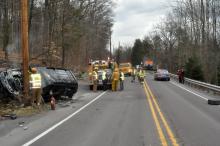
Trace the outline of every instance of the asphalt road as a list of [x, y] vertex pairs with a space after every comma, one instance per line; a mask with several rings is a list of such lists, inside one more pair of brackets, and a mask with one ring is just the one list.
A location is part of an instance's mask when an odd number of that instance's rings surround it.
[[[213, 96], [179, 84], [172, 81], [168, 82], [154, 81], [152, 75], [147, 75], [146, 82], [143, 86], [138, 83], [130, 83], [130, 79], [127, 79], [124, 91], [113, 92], [109, 91], [105, 93], [101, 92], [95, 93], [96, 94], [91, 93], [85, 96], [87, 98], [86, 103], [82, 104], [74, 110], [70, 110], [68, 115], [63, 116], [57, 119], [55, 123], [46, 126], [34, 124], [39, 130], [23, 137], [23, 141], [19, 141], [19, 145], [23, 144], [37, 146], [59, 146], [63, 145], [68, 146], [157, 146], [161, 145], [164, 146], [168, 145], [181, 146], [220, 146], [220, 106], [214, 106], [208, 105], [206, 100], [194, 94], [195, 93], [206, 98], [218, 98], [217, 96]], [[185, 90], [185, 89], [190, 90], [192, 93]], [[89, 96], [95, 96], [90, 99]]]
[[[203, 92], [198, 92], [197, 90], [191, 89], [186, 86], [182, 86], [177, 83], [173, 83], [173, 81], [169, 82], [154, 82], [151, 76], [147, 80], [151, 88], [159, 103], [162, 110], [170, 124], [178, 140], [179, 145], [192, 146], [220, 146], [220, 106], [212, 106], [207, 104], [207, 101], [179, 87], [180, 86], [189, 90], [204, 97], [209, 99], [214, 98], [219, 98], [219, 96], [214, 97]], [[174, 85], [176, 84], [179, 86]]]
[[147, 105], [146, 95], [145, 94], [142, 86], [138, 83], [132, 84], [127, 81], [128, 85], [127, 84], [124, 91], [112, 92], [108, 92], [95, 102], [82, 111], [74, 117], [69, 120], [56, 129], [40, 139], [33, 144], [33, 146], [52, 146], [56, 145], [75, 146], [131, 146], [160, 145], [160, 143], [155, 126]]

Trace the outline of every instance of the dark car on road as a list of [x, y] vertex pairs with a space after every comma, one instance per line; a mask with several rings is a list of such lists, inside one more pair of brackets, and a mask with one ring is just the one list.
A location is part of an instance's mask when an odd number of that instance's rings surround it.
[[[67, 69], [52, 68], [46, 67], [36, 67], [39, 73], [41, 74], [42, 78], [42, 96], [46, 102], [50, 99], [50, 93], [53, 93], [54, 97], [58, 99], [62, 96], [66, 96], [70, 98], [77, 92], [78, 88], [78, 83], [76, 78], [72, 71]], [[5, 69], [0, 72], [0, 98], [14, 98], [22, 93], [23, 85], [22, 79], [23, 75], [20, 69]]]
[[157, 80], [161, 80], [170, 81], [170, 75], [168, 71], [169, 70], [163, 69], [159, 69], [155, 72], [154, 77], [154, 79]]

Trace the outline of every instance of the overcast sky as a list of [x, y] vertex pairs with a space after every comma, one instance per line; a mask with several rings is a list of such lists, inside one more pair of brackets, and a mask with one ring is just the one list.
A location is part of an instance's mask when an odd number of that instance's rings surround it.
[[128, 44], [133, 45], [134, 40], [137, 38], [141, 38], [141, 39], [152, 30], [153, 26], [157, 24], [164, 16], [169, 10], [170, 9], [169, 5], [171, 0], [114, 0], [116, 4], [116, 6], [114, 10], [115, 18], [115, 22], [113, 28], [112, 42], [114, 47], [118, 46], [119, 40], [122, 45], [124, 45]]

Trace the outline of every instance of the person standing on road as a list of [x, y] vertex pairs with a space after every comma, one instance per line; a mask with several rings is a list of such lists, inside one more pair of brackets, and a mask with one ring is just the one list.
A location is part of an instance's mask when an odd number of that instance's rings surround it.
[[137, 69], [133, 68], [132, 72], [132, 76], [131, 74], [132, 78], [131, 82], [135, 82], [136, 70]]
[[181, 72], [181, 71], [182, 70], [178, 69], [177, 73], [179, 81], [179, 83], [182, 83]]
[[140, 83], [140, 78], [141, 70], [142, 69], [138, 68], [137, 75], [138, 80]]
[[107, 74], [105, 70], [103, 70], [102, 75], [102, 76], [103, 90], [106, 91], [107, 89], [107, 79], [106, 74]]
[[112, 68], [112, 63], [110, 59], [108, 59], [108, 69], [112, 69], [111, 66]]
[[145, 74], [143, 69], [140, 69], [139, 76], [139, 80], [142, 85], [144, 81]]
[[118, 68], [115, 68], [115, 69], [112, 75], [112, 91], [117, 91], [117, 89], [119, 78], [119, 73]]
[[184, 84], [184, 83], [185, 79], [184, 81], [185, 72], [184, 74], [184, 69], [182, 68], [180, 73], [181, 79], [181, 83]]
[[121, 70], [120, 73], [120, 89], [121, 91], [124, 90], [124, 81], [125, 77], [124, 79], [124, 74]]
[[114, 61], [112, 61], [111, 64], [111, 69], [113, 72], [115, 68], [114, 64]]
[[97, 73], [98, 69], [96, 68], [95, 68], [92, 74], [93, 74], [93, 91], [96, 92], [97, 90], [98, 78], [98, 74]]
[[38, 106], [41, 104], [41, 90], [42, 92], [41, 85], [41, 76], [38, 72], [37, 74], [37, 69], [35, 68], [31, 68], [30, 81], [30, 86], [32, 97], [32, 105], [33, 103], [34, 105], [35, 101]]

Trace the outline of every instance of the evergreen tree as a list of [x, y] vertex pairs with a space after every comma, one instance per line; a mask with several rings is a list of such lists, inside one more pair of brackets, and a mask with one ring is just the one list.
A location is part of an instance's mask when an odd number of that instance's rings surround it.
[[122, 54], [123, 52], [121, 47], [117, 48], [119, 49], [116, 49], [114, 54], [116, 61], [118, 64], [121, 63], [122, 58]]
[[185, 65], [185, 73], [186, 77], [197, 80], [202, 81], [204, 80], [203, 71], [202, 72], [202, 67], [199, 62], [197, 58], [198, 57], [191, 57], [191, 59], [190, 57]]
[[135, 65], [140, 65], [140, 64], [142, 60], [144, 55], [143, 50], [143, 45], [140, 39], [136, 39], [134, 45], [132, 49], [131, 58], [132, 63], [135, 67]]

